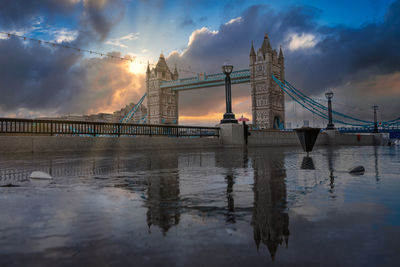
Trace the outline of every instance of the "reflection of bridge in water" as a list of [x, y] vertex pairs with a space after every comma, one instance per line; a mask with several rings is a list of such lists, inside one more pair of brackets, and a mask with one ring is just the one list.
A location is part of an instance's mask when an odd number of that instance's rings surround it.
[[[243, 222], [244, 217], [251, 216], [252, 235], [257, 249], [265, 246], [273, 259], [280, 246], [287, 246], [290, 238], [288, 206], [301, 199], [290, 199], [296, 189], [296, 197], [311, 193], [319, 185], [323, 184], [330, 187], [330, 194], [334, 195], [334, 151], [327, 150], [324, 157], [327, 161], [327, 175], [314, 179], [308, 179], [304, 185], [299, 177], [297, 183], [288, 185], [286, 181], [288, 169], [298, 171], [301, 158], [296, 157], [288, 162], [284, 151], [263, 149], [247, 150], [243, 149], [188, 153], [172, 152], [155, 154], [147, 153], [130, 155], [126, 154], [117, 154], [104, 157], [100, 155], [96, 156], [75, 155], [59, 157], [32, 155], [12, 161], [13, 166], [9, 166], [10, 162], [0, 161], [0, 181], [2, 185], [12, 183], [29, 186], [24, 182], [32, 171], [39, 170], [50, 173], [56, 180], [70, 178], [72, 183], [93, 184], [93, 180], [101, 187], [117, 187], [140, 195], [147, 209], [146, 218], [150, 233], [157, 227], [165, 236], [171, 228], [180, 224], [182, 214], [188, 213], [196, 217], [206, 218], [211, 216], [222, 219], [227, 225]], [[219, 179], [225, 182], [225, 188], [214, 188], [200, 187], [208, 182], [201, 179]], [[318, 166], [320, 162], [314, 165], [310, 158], [301, 167], [306, 169]], [[242, 179], [247, 179], [248, 190], [244, 193], [240, 183], [244, 184]], [[188, 181], [192, 184], [196, 180], [188, 175], [198, 175], [198, 184], [188, 186]], [[243, 198], [253, 191], [253, 198], [245, 202]], [[210, 173], [204, 174], [205, 168], [210, 169]], [[212, 178], [201, 178], [205, 176]]]

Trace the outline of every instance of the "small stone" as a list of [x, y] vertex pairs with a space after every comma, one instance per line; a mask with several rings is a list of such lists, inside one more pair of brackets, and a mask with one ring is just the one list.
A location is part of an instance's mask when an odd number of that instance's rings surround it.
[[362, 166], [357, 166], [353, 168], [348, 172], [351, 174], [359, 175], [363, 175], [365, 171], [365, 168]]
[[30, 178], [31, 179], [41, 179], [48, 180], [53, 178], [47, 173], [40, 171], [35, 171], [31, 173]]

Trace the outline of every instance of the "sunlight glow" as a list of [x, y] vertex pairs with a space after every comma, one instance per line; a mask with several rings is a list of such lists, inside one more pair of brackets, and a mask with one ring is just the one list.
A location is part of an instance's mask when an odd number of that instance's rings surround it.
[[134, 74], [141, 75], [145, 75], [146, 71], [146, 64], [141, 64], [136, 60], [130, 63], [129, 64], [129, 71]]

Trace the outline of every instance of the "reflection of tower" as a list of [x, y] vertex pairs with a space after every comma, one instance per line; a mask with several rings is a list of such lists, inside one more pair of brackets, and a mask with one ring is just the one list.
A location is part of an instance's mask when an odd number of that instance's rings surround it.
[[180, 191], [179, 176], [177, 170], [177, 155], [168, 155], [168, 157], [157, 158], [155, 163], [154, 159], [151, 159], [151, 167], [153, 170], [148, 178], [147, 201], [147, 205], [148, 209], [147, 214], [147, 222], [149, 229], [153, 225], [157, 225], [162, 231], [164, 235], [173, 226], [179, 224], [180, 216], [179, 202], [180, 200]]
[[330, 146], [328, 146], [327, 149], [328, 166], [330, 174], [330, 189], [329, 191], [330, 193], [334, 193], [334, 179], [333, 158], [333, 148]]
[[284, 165], [283, 154], [273, 154], [263, 154], [263, 156], [254, 158], [253, 162], [254, 174], [254, 203], [252, 223], [255, 241], [258, 249], [261, 242], [268, 247], [272, 260], [274, 260], [278, 246], [285, 242], [287, 247], [289, 234], [289, 219], [288, 215], [285, 211], [286, 205], [286, 186], [284, 180], [286, 176]]

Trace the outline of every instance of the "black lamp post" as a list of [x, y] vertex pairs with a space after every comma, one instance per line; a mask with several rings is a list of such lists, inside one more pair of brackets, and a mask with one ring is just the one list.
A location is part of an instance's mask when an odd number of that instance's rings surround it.
[[333, 97], [333, 93], [332, 91], [328, 91], [325, 95], [328, 100], [328, 116], [329, 120], [328, 124], [326, 128], [326, 130], [333, 130], [335, 129], [334, 125], [332, 121], [332, 101], [331, 101]]
[[372, 107], [374, 111], [374, 128], [373, 133], [379, 133], [377, 121], [377, 113], [378, 107], [379, 106], [376, 105], [372, 106]]
[[237, 123], [239, 122], [235, 119], [235, 115], [232, 113], [231, 92], [231, 81], [230, 74], [232, 73], [233, 67], [234, 66], [230, 65], [224, 64], [222, 67], [223, 73], [226, 75], [225, 80], [225, 86], [226, 106], [226, 112], [224, 115], [222, 121], [221, 119], [221, 124], [228, 123]]

